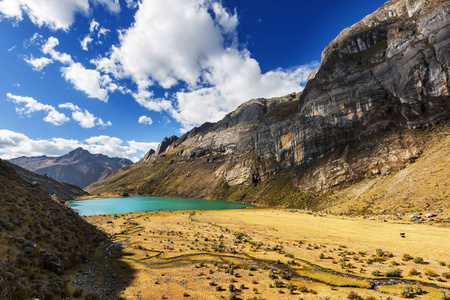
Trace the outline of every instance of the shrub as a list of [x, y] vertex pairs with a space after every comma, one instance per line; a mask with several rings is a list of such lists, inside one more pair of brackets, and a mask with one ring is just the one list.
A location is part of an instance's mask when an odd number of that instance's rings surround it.
[[442, 278], [443, 277], [447, 279], [450, 279], [450, 272], [443, 272], [442, 274]]
[[428, 277], [437, 277], [438, 275], [437, 273], [432, 270], [428, 270], [430, 269], [426, 270], [424, 274]]
[[414, 257], [413, 261], [418, 264], [423, 264], [425, 263], [422, 257]]
[[404, 286], [401, 293], [402, 297], [407, 298], [413, 298], [414, 296], [413, 290], [412, 288], [408, 286]]
[[229, 300], [236, 300], [237, 298], [236, 294], [235, 293], [231, 293], [229, 296]]
[[439, 265], [442, 266], [446, 266], [446, 263], [443, 261], [439, 261]]
[[414, 293], [420, 295], [424, 292], [423, 291], [422, 288], [418, 285], [417, 284], [414, 288]]
[[375, 300], [377, 299], [373, 296], [369, 296], [365, 299], [368, 300]]
[[98, 295], [97, 295], [93, 293], [88, 293], [88, 295], [87, 293], [85, 297], [84, 295], [85, 300], [98, 300]]
[[362, 300], [363, 298], [356, 293], [357, 292], [352, 291], [351, 290], [347, 296], [347, 299], [354, 300]]
[[412, 268], [409, 272], [409, 275], [415, 276], [419, 274], [419, 273], [416, 269]]
[[74, 298], [78, 298], [82, 296], [83, 294], [83, 289], [79, 288], [78, 288], [76, 289], [75, 289], [72, 295]]
[[372, 270], [372, 275], [376, 277], [381, 276], [381, 275], [380, 271], [376, 270], [374, 270], [373, 272]]
[[447, 291], [442, 290], [440, 294], [440, 298], [443, 300], [450, 300], [450, 293], [445, 292]]
[[322, 252], [319, 256], [319, 259], [324, 259], [325, 257], [323, 253]]
[[184, 292], [183, 295], [183, 297], [190, 297], [190, 295], [186, 292]]
[[401, 271], [398, 269], [389, 269], [384, 273], [385, 277], [401, 277]]
[[235, 286], [233, 285], [235, 284], [230, 284], [228, 288], [230, 292], [232, 292], [236, 290]]

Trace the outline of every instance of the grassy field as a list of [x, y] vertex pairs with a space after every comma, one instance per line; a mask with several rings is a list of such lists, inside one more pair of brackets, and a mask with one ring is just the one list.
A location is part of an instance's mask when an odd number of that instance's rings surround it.
[[[441, 299], [442, 289], [450, 294], [450, 228], [408, 223], [385, 222], [355, 218], [341, 218], [333, 216], [309, 214], [298, 210], [253, 208], [229, 211], [165, 212], [140, 213], [87, 217], [89, 221], [110, 234], [115, 242], [122, 245], [124, 250], [119, 259], [133, 268], [134, 275], [118, 296], [127, 299], [352, 299], [403, 299], [402, 295], [409, 293], [417, 299]], [[111, 267], [108, 272], [120, 275], [120, 271]], [[109, 259], [119, 254], [113, 251]]]

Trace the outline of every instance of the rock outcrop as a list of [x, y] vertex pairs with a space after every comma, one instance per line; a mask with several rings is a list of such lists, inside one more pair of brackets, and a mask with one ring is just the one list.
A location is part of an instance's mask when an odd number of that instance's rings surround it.
[[64, 182], [71, 183], [83, 188], [96, 181], [104, 179], [117, 170], [131, 165], [133, 162], [127, 159], [121, 158], [111, 158], [105, 155], [99, 154], [93, 154], [81, 148], [78, 148], [65, 155], [58, 157], [49, 157], [45, 156], [35, 157], [21, 157], [10, 160], [11, 162], [34, 172], [51, 177], [59, 181]]
[[[264, 198], [261, 193], [270, 187], [281, 189], [275, 197], [305, 201], [304, 193], [326, 194], [336, 189], [367, 178], [372, 178], [401, 170], [419, 158], [424, 150], [425, 139], [413, 133], [446, 121], [450, 115], [449, 77], [450, 57], [450, 2], [437, 0], [394, 0], [387, 3], [358, 23], [344, 30], [323, 52], [321, 66], [311, 74], [303, 92], [278, 98], [249, 100], [216, 124], [208, 123], [178, 138], [173, 137], [163, 140], [157, 152], [141, 166], [120, 173], [110, 181], [101, 182], [89, 187], [88, 191], [121, 190], [120, 186], [129, 186], [134, 193], [161, 195], [220, 198], [251, 202]], [[129, 184], [125, 178], [135, 172], [141, 173], [142, 182]], [[195, 185], [196, 173], [206, 174], [202, 179], [210, 184], [206, 191], [200, 184]]]

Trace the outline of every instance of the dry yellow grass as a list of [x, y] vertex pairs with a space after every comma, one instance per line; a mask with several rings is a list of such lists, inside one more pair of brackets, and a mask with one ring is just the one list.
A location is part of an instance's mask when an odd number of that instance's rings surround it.
[[[373, 296], [380, 300], [389, 296], [393, 299], [401, 299], [400, 293], [403, 282], [398, 282], [393, 286], [381, 286], [379, 290], [370, 289], [374, 284], [372, 272], [377, 270], [383, 273], [389, 269], [398, 268], [404, 278], [436, 286], [434, 287], [422, 286], [429, 293], [422, 295], [417, 295], [415, 299], [439, 299], [438, 286], [450, 289], [449, 279], [442, 283], [425, 275], [426, 270], [432, 270], [443, 278], [442, 273], [450, 272], [449, 268], [438, 263], [444, 261], [450, 264], [450, 229], [417, 224], [406, 224], [314, 215], [292, 210], [251, 208], [231, 211], [167, 212], [139, 213], [89, 217], [88, 220], [114, 236], [124, 247], [123, 261], [127, 262], [136, 272], [132, 281], [119, 296], [129, 299], [217, 299], [229, 297], [229, 285], [234, 284], [239, 299], [300, 299], [326, 299], [346, 299], [349, 291], [356, 291], [361, 297]], [[410, 260], [402, 260], [404, 253], [422, 257], [427, 264], [417, 264]], [[411, 276], [407, 273], [414, 267], [421, 276]], [[382, 249], [384, 256], [376, 255], [376, 249]], [[291, 295], [289, 285], [296, 287]], [[401, 238], [400, 233], [406, 233], [406, 238]], [[369, 264], [368, 259], [376, 260]]]

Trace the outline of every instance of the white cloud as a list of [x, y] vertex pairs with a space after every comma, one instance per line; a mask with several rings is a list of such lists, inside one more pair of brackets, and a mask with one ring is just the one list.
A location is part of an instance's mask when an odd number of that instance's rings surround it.
[[84, 37], [80, 42], [81, 46], [83, 50], [88, 51], [88, 45], [94, 40], [88, 35]]
[[[308, 75], [318, 64], [312, 64], [284, 70], [278, 69], [263, 73], [258, 63], [247, 49], [239, 47], [237, 36], [238, 17], [236, 12], [228, 11], [219, 0], [144, 0], [139, 4], [134, 23], [127, 29], [119, 32], [120, 43], [116, 46], [112, 46], [109, 55], [92, 61], [99, 71], [111, 74], [118, 79], [130, 78], [136, 85], [136, 90], [130, 93], [139, 104], [149, 110], [169, 112], [187, 130], [206, 121], [216, 121], [244, 102], [253, 98], [279, 96], [300, 91]], [[150, 88], [157, 84], [166, 90], [179, 86], [178, 92], [171, 93], [163, 99], [156, 97]]]
[[12, 52], [16, 47], [16, 45], [14, 45], [7, 50], [8, 52]]
[[70, 55], [68, 54], [59, 52], [54, 49], [58, 44], [59, 46], [59, 41], [58, 39], [54, 37], [50, 37], [47, 41], [42, 47], [41, 51], [45, 54], [49, 54], [53, 60], [58, 61], [65, 65], [74, 63]]
[[128, 8], [133, 9], [137, 7], [139, 3], [139, 0], [126, 0], [126, 3]]
[[108, 98], [108, 93], [107, 89], [108, 85], [111, 81], [110, 77], [107, 75], [102, 75], [96, 70], [90, 69], [86, 69], [82, 64], [78, 63], [73, 63], [66, 67], [61, 68], [62, 74], [65, 79], [73, 84], [76, 90], [85, 92], [89, 98], [96, 98], [102, 101], [107, 102]]
[[[3, 0], [0, 4], [0, 19], [3, 18], [13, 19], [16, 23], [23, 19], [23, 14], [28, 15], [31, 21], [40, 27], [42, 26], [46, 26], [53, 30], [59, 30], [59, 29], [67, 31], [73, 23], [77, 13], [88, 14], [91, 8], [88, 0]], [[92, 0], [93, 3], [102, 5], [112, 13], [120, 13], [120, 5], [118, 0]]]
[[32, 113], [42, 111], [46, 113], [46, 116], [44, 117], [44, 121], [48, 122], [54, 125], [59, 126], [71, 120], [62, 113], [58, 112], [53, 106], [44, 104], [41, 103], [31, 97], [26, 97], [22, 96], [14, 95], [10, 93], [7, 93], [8, 100], [13, 102], [18, 105], [15, 110], [20, 114], [30, 116]]
[[103, 5], [105, 7], [111, 12], [116, 14], [120, 12], [120, 5], [118, 0], [94, 0], [94, 3]]
[[72, 111], [72, 118], [79, 123], [80, 126], [84, 128], [92, 128], [96, 126], [98, 126], [104, 128], [113, 124], [109, 121], [105, 122], [100, 118], [96, 117], [86, 109], [84, 111], [79, 107], [78, 106], [73, 104], [73, 103], [68, 102], [68, 103], [59, 104], [58, 107], [64, 109], [68, 109]]
[[33, 58], [33, 56], [32, 55], [29, 59], [25, 58], [24, 60], [31, 66], [32, 66], [33, 70], [38, 71], [42, 71], [43, 68], [49, 64], [50, 64], [54, 61], [53, 60], [45, 57], [37, 58]]
[[101, 39], [101, 36], [105, 36], [110, 30], [103, 27], [101, 27], [99, 23], [93, 19], [90, 24], [89, 31], [89, 32], [80, 42], [81, 46], [83, 50], [88, 51], [88, 45], [94, 40], [93, 37], [96, 30], [97, 32], [97, 38]]
[[63, 155], [79, 147], [81, 147], [92, 153], [99, 153], [107, 155], [111, 157], [121, 157], [128, 158], [135, 162], [145, 154], [149, 149], [155, 149], [159, 145], [156, 142], [150, 143], [137, 142], [133, 140], [125, 142], [115, 137], [104, 136], [95, 136], [82, 141], [71, 139], [56, 138], [48, 139], [32, 139], [21, 133], [3, 129], [0, 132], [0, 158], [9, 159], [21, 156], [38, 156], [42, 155], [53, 156], [58, 156]]
[[150, 117], [144, 115], [140, 117], [138, 121], [138, 123], [143, 124], [152, 125], [153, 121]]
[[71, 25], [74, 21], [76, 13], [82, 13], [87, 14], [89, 10], [89, 4], [88, 0], [19, 0], [3, 0], [0, 4], [0, 13], [6, 18], [13, 19], [17, 22], [23, 20], [23, 14], [27, 14], [32, 22], [40, 27], [44, 25], [55, 31], [59, 29], [68, 30]]

